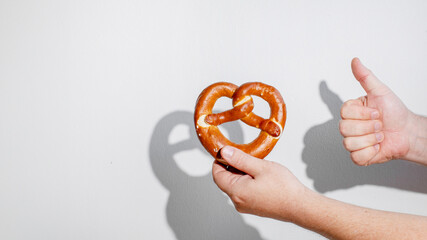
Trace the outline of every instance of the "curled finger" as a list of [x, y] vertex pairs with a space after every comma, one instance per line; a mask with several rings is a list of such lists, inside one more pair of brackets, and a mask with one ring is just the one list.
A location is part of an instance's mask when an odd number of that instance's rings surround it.
[[366, 135], [372, 133], [379, 132], [382, 128], [382, 122], [378, 120], [341, 120], [339, 124], [339, 128], [340, 132], [344, 137], [357, 136], [361, 136]]
[[348, 102], [344, 103], [341, 109], [341, 115], [342, 119], [364, 120], [371, 120], [378, 119], [379, 117], [379, 113], [377, 109], [367, 107], [353, 104], [349, 104]]
[[343, 143], [344, 147], [349, 151], [355, 151], [363, 149], [367, 147], [372, 146], [383, 141], [385, 135], [381, 132], [377, 132], [379, 133], [374, 133], [362, 136], [352, 137], [348, 137], [344, 138]]
[[369, 165], [371, 159], [372, 159], [375, 157], [379, 150], [380, 146], [381, 145], [377, 144], [373, 146], [372, 146], [359, 150], [351, 152], [350, 156], [351, 156], [352, 161], [356, 164], [360, 166], [365, 166]]

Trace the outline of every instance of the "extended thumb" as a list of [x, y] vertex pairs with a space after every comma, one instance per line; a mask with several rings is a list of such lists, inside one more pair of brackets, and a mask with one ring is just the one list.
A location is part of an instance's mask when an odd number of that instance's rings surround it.
[[221, 156], [227, 163], [233, 167], [254, 177], [259, 174], [263, 167], [264, 160], [259, 159], [252, 156], [236, 148], [230, 146], [226, 146], [222, 148], [220, 152]]
[[364, 66], [358, 58], [354, 58], [351, 63], [352, 72], [356, 79], [357, 79], [368, 95], [380, 95], [384, 93], [386, 91], [388, 91], [388, 89], [369, 69]]

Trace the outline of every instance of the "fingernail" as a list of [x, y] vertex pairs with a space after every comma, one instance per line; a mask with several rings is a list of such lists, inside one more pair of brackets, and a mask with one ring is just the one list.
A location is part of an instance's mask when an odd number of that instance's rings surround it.
[[378, 142], [381, 142], [383, 139], [383, 134], [381, 133], [376, 133], [376, 138]]
[[379, 117], [379, 112], [377, 111], [375, 111], [371, 113], [371, 119], [378, 119]]
[[381, 126], [382, 125], [378, 122], [376, 122], [374, 126], [376, 132], [380, 130]]
[[227, 160], [231, 158], [234, 152], [234, 149], [230, 147], [226, 146], [222, 148], [221, 151], [221, 155], [223, 159]]
[[374, 145], [375, 150], [378, 152], [380, 146], [378, 145], [380, 144], [375, 144], [377, 145]]

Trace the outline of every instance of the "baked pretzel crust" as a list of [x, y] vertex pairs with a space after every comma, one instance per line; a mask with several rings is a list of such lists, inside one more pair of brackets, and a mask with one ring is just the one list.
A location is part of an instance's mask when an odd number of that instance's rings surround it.
[[[221, 148], [227, 145], [233, 146], [255, 157], [263, 159], [269, 154], [282, 134], [285, 125], [286, 117], [286, 106], [278, 90], [271, 86], [260, 82], [252, 82], [243, 84], [239, 87], [231, 83], [223, 82], [218, 82], [209, 86], [202, 91], [197, 100], [194, 117], [195, 126], [198, 137], [200, 141], [205, 148], [213, 157], [226, 164], [218, 155]], [[236, 144], [227, 139], [219, 130], [218, 125], [239, 119], [249, 125], [260, 129], [261, 131], [258, 137], [248, 144]], [[271, 109], [269, 119], [265, 119], [253, 113], [254, 104], [251, 95], [255, 95], [267, 101]], [[224, 112], [218, 113], [211, 113], [216, 101], [221, 97], [227, 97], [232, 99], [233, 108]]]

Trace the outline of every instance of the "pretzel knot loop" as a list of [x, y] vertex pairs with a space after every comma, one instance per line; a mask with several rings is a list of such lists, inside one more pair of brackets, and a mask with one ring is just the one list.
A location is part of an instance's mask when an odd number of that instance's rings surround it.
[[[200, 94], [196, 104], [194, 119], [197, 133], [200, 141], [205, 148], [213, 157], [217, 158], [218, 152], [223, 146], [230, 145], [238, 148], [251, 155], [259, 158], [263, 158], [269, 154], [282, 134], [286, 119], [286, 106], [279, 92], [273, 87], [259, 82], [245, 83], [239, 87], [233, 84], [224, 82], [219, 82], [209, 86]], [[237, 144], [230, 141], [222, 134], [217, 126], [227, 122], [239, 120], [239, 119], [250, 126], [261, 129], [261, 131], [258, 137], [250, 143], [246, 144]], [[271, 110], [269, 119], [265, 119], [253, 113], [254, 103], [251, 95], [256, 95], [268, 102]], [[232, 99], [233, 108], [224, 112], [218, 113], [211, 113], [216, 101], [221, 97], [227, 97]]]

